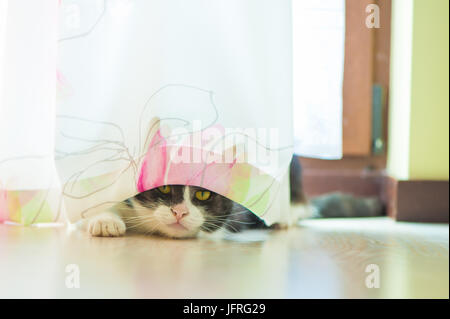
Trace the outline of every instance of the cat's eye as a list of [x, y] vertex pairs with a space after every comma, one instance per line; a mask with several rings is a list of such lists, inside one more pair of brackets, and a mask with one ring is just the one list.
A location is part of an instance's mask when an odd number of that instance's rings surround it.
[[199, 200], [202, 201], [206, 200], [210, 198], [211, 194], [209, 191], [198, 191], [195, 193], [195, 197]]
[[158, 187], [158, 190], [162, 193], [164, 194], [168, 194], [170, 192], [171, 188], [170, 186], [166, 185], [164, 186]]

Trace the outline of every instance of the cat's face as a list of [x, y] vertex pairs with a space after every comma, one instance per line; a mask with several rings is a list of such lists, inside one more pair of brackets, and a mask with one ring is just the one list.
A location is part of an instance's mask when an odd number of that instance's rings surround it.
[[[157, 188], [139, 194], [135, 196], [133, 203], [137, 216], [136, 222], [140, 222], [140, 229], [150, 233], [157, 233], [171, 237], [193, 237], [200, 231], [211, 232], [221, 228], [232, 210], [233, 202], [230, 200], [218, 194], [199, 187], [175, 185], [170, 185]], [[130, 221], [131, 227], [134, 227]]]

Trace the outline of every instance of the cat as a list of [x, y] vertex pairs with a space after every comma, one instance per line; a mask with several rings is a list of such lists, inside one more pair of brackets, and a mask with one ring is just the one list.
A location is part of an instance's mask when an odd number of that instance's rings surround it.
[[[167, 185], [143, 192], [113, 207], [109, 210], [84, 220], [85, 227], [92, 236], [109, 237], [123, 236], [127, 231], [148, 234], [154, 234], [174, 238], [193, 238], [202, 233], [206, 234], [222, 230], [233, 232], [237, 232], [247, 229], [258, 229], [283, 228], [283, 225], [277, 224], [268, 227], [261, 219], [244, 207], [221, 195], [200, 187], [179, 185]], [[383, 211], [381, 203], [377, 198], [361, 198], [346, 194], [337, 193], [327, 194], [308, 201], [303, 191], [303, 186], [301, 182], [301, 164], [295, 156], [290, 164], [291, 203], [303, 205], [307, 214], [302, 218], [339, 217], [356, 217], [377, 216], [381, 215]]]
[[231, 232], [237, 232], [247, 228], [265, 228], [264, 222], [244, 207], [221, 195], [203, 188], [194, 186], [172, 185], [167, 185], [143, 192], [113, 207], [109, 210], [89, 218], [87, 222], [87, 230], [92, 236], [113, 237], [124, 235], [126, 231], [148, 234], [156, 234], [173, 238], [190, 238], [195, 237], [200, 233], [211, 233], [219, 229], [224, 229]]

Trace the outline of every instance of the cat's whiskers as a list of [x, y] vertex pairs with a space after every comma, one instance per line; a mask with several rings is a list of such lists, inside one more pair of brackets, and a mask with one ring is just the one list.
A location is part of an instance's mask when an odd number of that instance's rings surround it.
[[123, 219], [132, 220], [138, 220], [142, 219], [155, 218], [155, 216], [151, 215], [139, 215], [137, 216], [122, 216]]
[[[222, 229], [223, 230], [225, 234], [231, 234], [231, 232], [223, 225], [219, 225], [221, 226], [214, 224], [210, 225], [202, 225], [200, 228], [201, 230], [209, 232], [214, 231], [218, 229]], [[231, 226], [229, 227], [232, 227], [236, 232], [236, 229]], [[214, 227], [209, 227], [209, 226], [213, 226]]]
[[210, 216], [210, 218], [218, 221], [224, 222], [228, 222], [232, 223], [230, 222], [241, 224], [245, 224], [252, 225], [255, 223], [251, 222], [247, 222], [235, 220], [230, 220], [227, 218], [216, 218], [216, 216]]
[[235, 231], [237, 232], [238, 230], [234, 227], [233, 226], [228, 224], [227, 222], [223, 222], [219, 225], [215, 223], [213, 222], [215, 221], [205, 221], [205, 223], [201, 226], [205, 225], [207, 226], [211, 226], [215, 227], [210, 230], [214, 230], [222, 228], [226, 230], [226, 227], [230, 227], [231, 228]]
[[154, 220], [158, 221], [157, 220], [154, 216], [137, 216], [139, 217], [129, 219], [126, 217], [124, 218], [126, 223], [132, 224], [126, 228], [128, 229], [131, 229], [136, 228], [145, 224], [146, 224], [156, 221]]
[[234, 216], [242, 214], [244, 214], [248, 213], [248, 210], [243, 210], [238, 212], [222, 215], [214, 215], [214, 217], [227, 217]]
[[143, 234], [150, 234], [154, 233], [157, 228], [158, 228], [162, 225], [158, 220], [156, 224], [156, 225], [150, 229], [144, 232], [146, 233]]
[[232, 228], [235, 232], [239, 232], [238, 231], [236, 228], [229, 224], [225, 223], [221, 226], [226, 230], [228, 227]]
[[150, 208], [140, 207], [133, 207], [135, 208], [131, 208], [121, 209], [121, 211], [133, 211], [131, 212], [137, 211], [149, 213], [147, 212], [152, 211], [154, 210]]
[[148, 216], [144, 216], [138, 215], [140, 216], [123, 216], [124, 219], [140, 219], [148, 217], [154, 217], [150, 215]]
[[[215, 227], [209, 227], [209, 225], [202, 225], [200, 228], [200, 230], [203, 230], [208, 232], [213, 231], [219, 228]], [[214, 226], [216, 225], [211, 225]]]
[[211, 219], [213, 223], [214, 222], [219, 222], [222, 224], [217, 226], [219, 227], [217, 228], [222, 228], [226, 229], [228, 227], [235, 231], [236, 232], [238, 232], [238, 228], [237, 230], [231, 223], [245, 224], [249, 224], [249, 225], [253, 224], [253, 223], [238, 221], [226, 219], [216, 218], [213, 215]]

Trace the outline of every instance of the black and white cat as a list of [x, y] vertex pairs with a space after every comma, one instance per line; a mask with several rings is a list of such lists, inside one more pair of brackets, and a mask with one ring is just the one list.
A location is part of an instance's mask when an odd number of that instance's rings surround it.
[[[268, 228], [263, 221], [244, 207], [221, 195], [200, 187], [177, 185], [168, 185], [143, 192], [113, 207], [109, 210], [89, 218], [83, 222], [87, 230], [92, 236], [115, 237], [123, 235], [127, 232], [135, 232], [147, 234], [155, 234], [175, 238], [185, 238], [194, 237], [201, 233], [211, 233], [220, 229], [235, 232], [241, 231], [245, 229]], [[307, 213], [303, 218], [339, 217], [365, 217], [382, 215], [383, 208], [379, 198], [367, 198], [338, 193], [327, 194], [308, 201], [304, 195], [301, 180], [301, 165], [295, 157], [290, 166], [291, 202], [304, 206]], [[281, 225], [273, 225], [274, 229]]]

